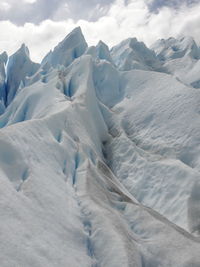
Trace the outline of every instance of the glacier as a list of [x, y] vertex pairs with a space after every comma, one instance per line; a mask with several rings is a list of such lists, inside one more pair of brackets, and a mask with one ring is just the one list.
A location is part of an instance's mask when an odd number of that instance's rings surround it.
[[23, 44], [17, 52], [10, 56], [5, 52], [0, 55], [0, 208], [0, 267], [58, 267], [63, 266], [80, 267], [200, 267], [200, 147], [199, 139], [200, 127], [200, 74], [200, 48], [191, 37], [163, 39], [157, 41], [149, 48], [135, 38], [130, 38], [111, 48], [101, 41], [95, 46], [88, 46], [79, 26], [68, 34], [65, 39], [46, 55], [40, 64], [31, 61], [28, 48]]

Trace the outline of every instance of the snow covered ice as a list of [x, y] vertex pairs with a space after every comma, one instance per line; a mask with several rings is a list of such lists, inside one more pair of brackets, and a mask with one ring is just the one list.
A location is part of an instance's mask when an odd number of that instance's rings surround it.
[[150, 49], [136, 39], [131, 38], [110, 49], [101, 40], [96, 46], [88, 47], [80, 28], [76, 28], [38, 64], [31, 61], [28, 48], [24, 45], [9, 58], [6, 53], [0, 54], [0, 230], [0, 267], [59, 267], [63, 266], [76, 267], [200, 267], [200, 124], [200, 93], [199, 88], [200, 74], [200, 47], [190, 38], [159, 40]]

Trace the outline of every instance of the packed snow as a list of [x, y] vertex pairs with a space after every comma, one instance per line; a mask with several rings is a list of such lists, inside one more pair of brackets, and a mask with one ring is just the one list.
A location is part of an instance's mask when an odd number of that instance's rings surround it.
[[199, 141], [200, 125], [200, 95], [198, 81], [200, 81], [200, 47], [190, 38], [159, 40], [150, 48], [133, 38], [124, 41], [111, 49], [101, 41], [96, 46], [88, 47], [80, 28], [76, 28], [38, 64], [31, 61], [28, 48], [24, 45], [9, 58], [6, 53], [0, 54], [0, 208], [0, 267], [7, 267], [90, 267], [200, 267], [200, 145]]

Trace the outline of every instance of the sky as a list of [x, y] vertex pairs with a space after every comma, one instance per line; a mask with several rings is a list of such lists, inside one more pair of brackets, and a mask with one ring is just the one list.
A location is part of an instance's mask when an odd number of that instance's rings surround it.
[[158, 39], [163, 38], [186, 36], [192, 36], [200, 46], [200, 36], [199, 32], [200, 20], [200, 0], [19, 0], [0, 0], [0, 53], [5, 50], [10, 54], [14, 53], [24, 42], [29, 47], [31, 54], [31, 58], [35, 61], [39, 62], [51, 48], [54, 48], [74, 27], [81, 26], [84, 35], [89, 45], [95, 45], [100, 39], [111, 47], [126, 38], [135, 37], [139, 40], [145, 42], [148, 47]]

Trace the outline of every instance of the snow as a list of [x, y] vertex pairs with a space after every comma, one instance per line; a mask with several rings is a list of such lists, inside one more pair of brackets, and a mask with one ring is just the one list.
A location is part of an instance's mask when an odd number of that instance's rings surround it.
[[200, 233], [200, 215], [199, 217], [200, 212], [200, 208], [199, 204], [200, 198], [199, 194], [200, 184], [198, 179], [194, 184], [191, 191], [190, 197], [188, 200], [188, 216], [189, 228], [192, 233], [199, 235]]
[[[7, 70], [5, 66], [7, 59], [6, 54], [0, 58], [2, 88], [6, 87], [5, 99], [9, 99], [2, 111], [0, 118], [0, 238], [0, 261], [2, 267], [28, 266], [33, 267], [81, 266], [138, 267], [167, 267], [171, 266], [182, 267], [200, 266], [200, 244], [199, 234], [200, 220], [199, 173], [200, 169], [199, 120], [199, 91], [177, 78], [174, 72], [166, 74], [167, 65], [172, 59], [167, 58], [163, 61], [151, 50], [135, 39], [126, 40], [111, 50], [102, 41], [96, 46], [88, 48], [80, 28], [76, 28], [52, 51], [48, 54], [40, 65], [32, 63], [25, 45], [8, 59]], [[187, 52], [180, 59], [189, 64], [194, 61], [196, 67], [200, 63]], [[198, 67], [191, 73], [198, 78]], [[184, 47], [192, 47], [185, 41], [181, 41]]]

